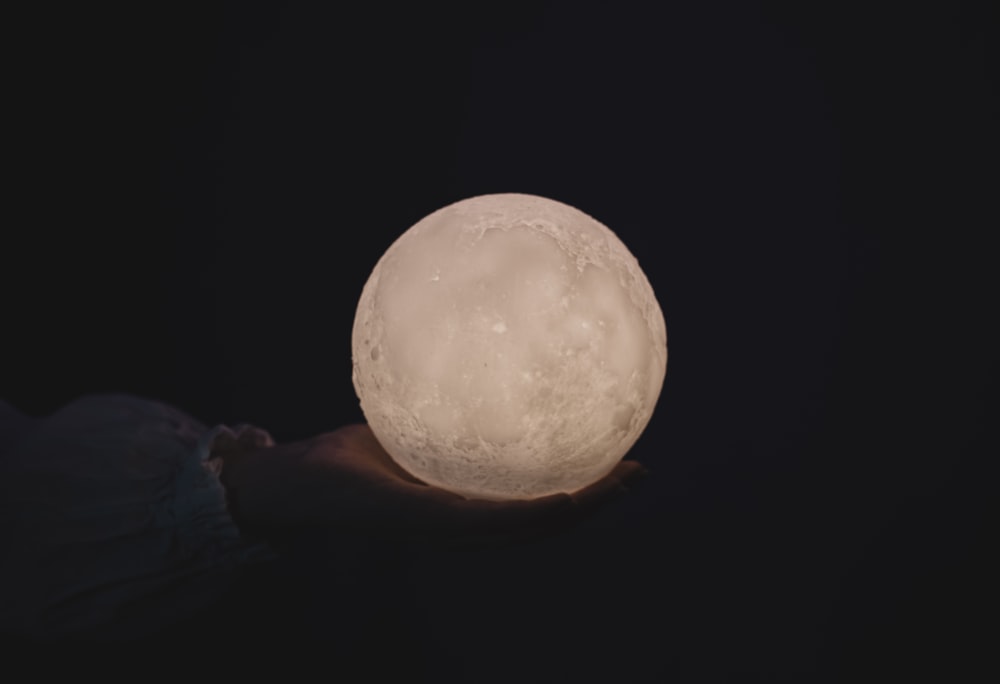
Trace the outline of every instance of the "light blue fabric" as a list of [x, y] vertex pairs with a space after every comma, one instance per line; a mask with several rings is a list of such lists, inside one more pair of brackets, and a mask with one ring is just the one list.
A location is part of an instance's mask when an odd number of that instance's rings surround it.
[[26, 419], [4, 403], [0, 407], [0, 630], [45, 638], [123, 632], [138, 636], [195, 613], [218, 598], [238, 566], [265, 559], [271, 554], [264, 545], [244, 539], [226, 509], [225, 491], [219, 479], [220, 460], [212, 457], [213, 446], [221, 440], [233, 447], [271, 443], [267, 433], [245, 426], [235, 431], [219, 425], [211, 430], [186, 414], [163, 403], [126, 395], [83, 396], [45, 419]]

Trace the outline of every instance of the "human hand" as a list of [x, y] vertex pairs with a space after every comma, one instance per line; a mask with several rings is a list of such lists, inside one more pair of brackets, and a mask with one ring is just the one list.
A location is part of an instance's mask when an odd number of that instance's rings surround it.
[[260, 449], [223, 455], [222, 479], [233, 502], [238, 523], [267, 528], [298, 525], [322, 525], [388, 536], [418, 537], [446, 541], [472, 540], [501, 543], [531, 538], [571, 525], [608, 501], [628, 491], [628, 486], [645, 475], [645, 469], [635, 461], [621, 461], [606, 477], [573, 494], [556, 494], [531, 500], [493, 501], [468, 499], [438, 487], [427, 485], [410, 475], [393, 461], [366, 424], [353, 424], [307, 440]]

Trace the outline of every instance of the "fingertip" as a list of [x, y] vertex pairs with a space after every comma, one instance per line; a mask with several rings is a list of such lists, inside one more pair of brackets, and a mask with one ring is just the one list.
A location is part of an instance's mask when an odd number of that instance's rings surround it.
[[621, 481], [617, 481], [614, 485], [610, 487], [605, 494], [605, 498], [610, 501], [619, 499], [627, 495], [630, 491], [629, 487]]
[[637, 461], [621, 461], [612, 473], [620, 482], [627, 485], [631, 485], [643, 480], [649, 476], [649, 470]]
[[534, 507], [541, 509], [549, 509], [558, 510], [571, 508], [573, 504], [572, 496], [567, 493], [561, 492], [534, 499], [527, 500], [527, 503]]
[[514, 530], [525, 526], [557, 521], [573, 514], [576, 508], [572, 497], [564, 492], [533, 499], [495, 501], [489, 500], [467, 499], [456, 504], [456, 509], [461, 511], [467, 523], [471, 526], [484, 531], [503, 529]]

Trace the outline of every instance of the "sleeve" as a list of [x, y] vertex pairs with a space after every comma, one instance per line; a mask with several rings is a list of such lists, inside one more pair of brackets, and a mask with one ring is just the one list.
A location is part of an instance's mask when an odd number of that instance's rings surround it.
[[34, 420], [6, 442], [6, 450], [0, 457], [0, 577], [0, 630], [37, 638], [141, 636], [198, 613], [224, 593], [237, 567], [268, 560], [272, 553], [263, 543], [245, 538], [231, 518], [219, 475], [225, 450], [273, 445], [267, 432], [251, 426], [209, 428], [170, 405], [126, 395], [94, 395], [73, 402], [46, 418]]

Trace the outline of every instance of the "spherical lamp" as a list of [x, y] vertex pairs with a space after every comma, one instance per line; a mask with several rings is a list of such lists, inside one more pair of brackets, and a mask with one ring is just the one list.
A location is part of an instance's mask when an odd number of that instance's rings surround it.
[[660, 306], [638, 262], [613, 232], [584, 212], [554, 200], [526, 194], [492, 194], [462, 200], [429, 214], [400, 236], [381, 257], [365, 285], [357, 309], [352, 338], [354, 385], [366, 418], [380, 443], [401, 467], [423, 481], [475, 499], [524, 499], [577, 490], [606, 475], [635, 443], [649, 421], [664, 381], [667, 360], [666, 329]]

